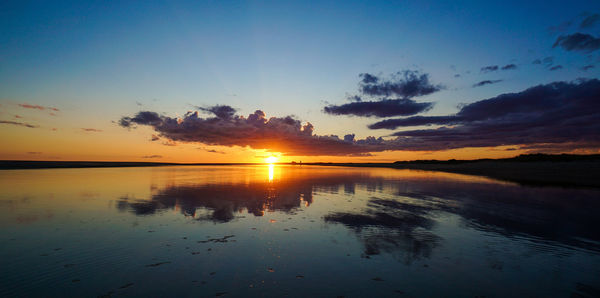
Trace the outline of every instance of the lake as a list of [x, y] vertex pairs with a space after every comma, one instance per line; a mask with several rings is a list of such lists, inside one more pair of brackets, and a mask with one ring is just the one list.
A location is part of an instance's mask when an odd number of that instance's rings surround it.
[[207, 166], [17, 170], [0, 170], [0, 297], [21, 296], [156, 296], [189, 297], [212, 296], [427, 297], [525, 297], [599, 297], [600, 290], [600, 190], [526, 186], [482, 177], [436, 172], [375, 168], [258, 165], [254, 166]]

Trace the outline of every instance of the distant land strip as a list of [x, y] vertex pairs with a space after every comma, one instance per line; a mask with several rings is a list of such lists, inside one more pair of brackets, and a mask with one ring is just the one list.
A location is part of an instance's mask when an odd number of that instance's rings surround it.
[[[563, 154], [558, 155], [544, 154], [524, 154], [512, 158], [465, 160], [427, 160], [399, 161], [392, 163], [333, 163], [325, 162], [303, 163], [277, 163], [284, 165], [305, 165], [359, 167], [374, 167], [447, 172], [483, 176], [528, 185], [574, 187], [591, 187], [596, 188], [600, 187], [600, 154], [585, 155]], [[133, 167], [176, 166], [226, 166], [249, 165], [261, 165], [265, 163], [172, 163], [150, 162], [106, 162], [84, 161], [36, 161], [2, 160], [0, 164], [0, 170], [32, 169], [69, 168]]]

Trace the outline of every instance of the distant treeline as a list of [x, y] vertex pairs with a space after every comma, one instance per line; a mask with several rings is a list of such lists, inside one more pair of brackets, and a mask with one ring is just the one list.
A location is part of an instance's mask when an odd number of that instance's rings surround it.
[[393, 164], [443, 164], [468, 163], [488, 161], [499, 162], [558, 162], [581, 161], [596, 161], [600, 160], [600, 154], [590, 154], [586, 155], [572, 154], [546, 154], [538, 153], [536, 154], [522, 154], [518, 156], [510, 158], [492, 159], [460, 160], [453, 159], [447, 160], [424, 160], [402, 161], [397, 161]]
[[[427, 160], [397, 161], [393, 163], [340, 163], [324, 162], [302, 163], [292, 162], [288, 164], [299, 165], [331, 165], [367, 167], [377, 166], [390, 167], [414, 165], [443, 165], [468, 164], [486, 162], [556, 162], [587, 161], [600, 161], [600, 154], [583, 155], [569, 154], [560, 154], [556, 155], [548, 154], [524, 154], [512, 158], [492, 159], [462, 160], [451, 159], [449, 160]], [[245, 165], [262, 164], [260, 163], [174, 163], [152, 162], [114, 162], [92, 161], [33, 161], [11, 160], [2, 160], [0, 163], [0, 169], [32, 169], [55, 168], [85, 168], [108, 167], [143, 167], [166, 166], [199, 166], [203, 165], [207, 166], [228, 165]]]

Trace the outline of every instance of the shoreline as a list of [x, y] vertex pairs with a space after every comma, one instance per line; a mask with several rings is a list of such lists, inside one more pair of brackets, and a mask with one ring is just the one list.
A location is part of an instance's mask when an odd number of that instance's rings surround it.
[[[446, 161], [432, 160], [402, 161], [391, 163], [329, 163], [325, 162], [307, 163], [277, 163], [281, 165], [303, 166], [301, 165], [321, 166], [368, 167], [437, 171], [480, 176], [512, 182], [525, 185], [575, 187], [585, 187], [600, 188], [600, 155], [556, 155], [533, 154], [529, 155], [521, 155], [513, 158], [497, 159], [463, 160], [450, 160]], [[228, 166], [263, 165], [267, 163], [171, 163], [149, 162], [105, 162], [83, 161], [34, 161], [12, 160], [0, 160], [0, 170], [47, 169], [76, 168], [138, 167], [181, 166]]]

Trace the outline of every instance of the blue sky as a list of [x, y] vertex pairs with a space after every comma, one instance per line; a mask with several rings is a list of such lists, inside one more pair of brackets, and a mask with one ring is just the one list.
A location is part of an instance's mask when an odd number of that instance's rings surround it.
[[[172, 115], [181, 114], [197, 105], [228, 104], [246, 115], [260, 108], [269, 116], [296, 115], [300, 120], [313, 122], [319, 134], [344, 134], [351, 131], [361, 136], [385, 134], [365, 128], [373, 119], [327, 115], [322, 112], [324, 105], [344, 103], [346, 95], [357, 93], [359, 74], [367, 72], [384, 76], [394, 72], [410, 69], [429, 74], [432, 82], [445, 85], [445, 90], [416, 99], [437, 102], [427, 115], [440, 115], [457, 112], [457, 105], [496, 96], [506, 92], [518, 92], [535, 85], [557, 81], [569, 81], [580, 77], [595, 78], [600, 74], [600, 66], [584, 71], [580, 67], [599, 64], [599, 51], [584, 53], [552, 47], [558, 36], [575, 32], [585, 32], [597, 36], [600, 32], [600, 25], [583, 30], [577, 27], [584, 16], [600, 12], [600, 2], [596, 1], [489, 1], [296, 1], [182, 1], [164, 2], [48, 1], [6, 1], [1, 4], [0, 27], [0, 100], [5, 103], [23, 102], [59, 107], [72, 113], [73, 121], [90, 118], [107, 125], [125, 114], [136, 112], [141, 107]], [[553, 56], [553, 63], [564, 67], [553, 72], [542, 65], [533, 65], [532, 60]], [[516, 64], [517, 70], [480, 73], [483, 66]], [[484, 80], [503, 80], [498, 83], [475, 88], [471, 85]], [[574, 23], [558, 31], [551, 29], [569, 21]]]

